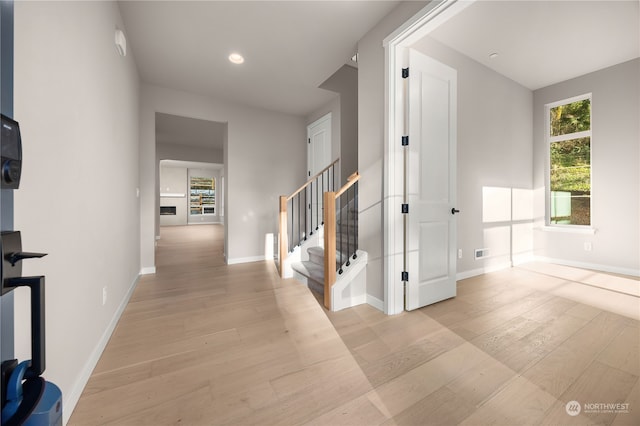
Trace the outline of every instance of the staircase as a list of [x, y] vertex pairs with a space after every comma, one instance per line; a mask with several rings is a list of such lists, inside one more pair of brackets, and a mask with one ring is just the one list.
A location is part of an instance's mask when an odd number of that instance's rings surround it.
[[324, 249], [319, 246], [314, 246], [306, 249], [309, 260], [305, 260], [300, 262], [296, 262], [291, 265], [294, 272], [294, 277], [302, 282], [306, 281], [306, 285], [312, 290], [320, 294], [324, 294]]
[[[332, 305], [331, 310], [336, 311], [361, 304], [366, 302], [366, 275], [367, 253], [358, 249], [355, 259], [351, 259], [349, 267], [343, 267], [343, 273], [338, 275], [336, 281], [330, 288]], [[325, 277], [324, 268], [324, 248], [317, 246], [306, 248], [308, 260], [292, 263], [293, 277], [307, 286], [311, 290], [324, 296], [325, 288], [324, 281]], [[342, 264], [346, 263], [346, 257], [336, 253], [336, 258], [342, 258]], [[341, 264], [336, 262], [336, 268], [340, 268]]]
[[[279, 267], [281, 276], [285, 278], [293, 277], [309, 287], [313, 291], [323, 295], [325, 308], [335, 311], [366, 302], [366, 275], [367, 253], [358, 249], [358, 181], [360, 177], [357, 172], [350, 176], [346, 184], [337, 191], [325, 190], [324, 176], [321, 187], [319, 177], [323, 171], [289, 197], [280, 197]], [[298, 241], [291, 249], [290, 241]], [[302, 197], [305, 208], [300, 208]], [[294, 233], [294, 239], [289, 236], [288, 232]], [[317, 193], [322, 187], [322, 197]], [[315, 200], [315, 204], [308, 202]]]

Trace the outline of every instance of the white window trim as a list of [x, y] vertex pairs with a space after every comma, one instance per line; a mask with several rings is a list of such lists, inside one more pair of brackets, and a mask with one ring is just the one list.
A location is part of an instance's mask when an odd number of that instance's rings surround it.
[[[564, 141], [588, 137], [593, 141], [592, 135], [593, 129], [593, 116], [592, 107], [590, 110], [590, 130], [578, 132], [557, 136], [551, 136], [550, 109], [554, 108], [558, 106], [568, 104], [587, 99], [590, 99], [591, 107], [593, 106], [592, 93], [584, 94], [550, 103], [545, 104], [545, 126], [546, 154], [545, 177], [545, 226], [540, 229], [552, 231], [583, 233], [592, 234], [596, 232], [593, 226], [593, 217], [591, 216], [591, 225], [551, 224], [551, 203], [550, 176], [551, 164], [550, 147], [551, 143]], [[593, 155], [591, 150], [590, 165], [591, 165], [590, 182], [590, 189], [591, 207], [594, 196], [593, 191], [593, 163], [592, 159]]]

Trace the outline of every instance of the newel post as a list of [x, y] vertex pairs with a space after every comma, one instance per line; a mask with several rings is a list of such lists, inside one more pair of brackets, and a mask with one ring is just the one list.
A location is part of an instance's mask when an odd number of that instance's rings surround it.
[[336, 280], [336, 227], [335, 192], [325, 192], [323, 197], [324, 217], [324, 305], [327, 309], [331, 310], [331, 288]]
[[286, 257], [288, 249], [287, 221], [287, 196], [280, 196], [279, 201], [279, 263], [280, 277], [283, 278], [284, 276], [284, 261]]

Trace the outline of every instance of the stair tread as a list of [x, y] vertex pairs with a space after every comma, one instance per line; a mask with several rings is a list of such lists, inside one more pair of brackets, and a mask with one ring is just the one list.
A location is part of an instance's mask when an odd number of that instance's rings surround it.
[[[323, 265], [324, 253], [324, 247], [316, 246], [306, 249], [310, 256], [309, 261], [319, 265]], [[346, 262], [350, 256], [347, 254], [339, 251], [340, 244], [338, 243], [336, 248], [336, 265], [340, 265]], [[319, 260], [321, 263], [313, 260], [315, 259]], [[345, 243], [345, 249], [347, 246]]]
[[324, 267], [313, 262], [309, 261], [303, 261], [291, 264], [292, 269], [300, 274], [319, 282], [324, 282]]
[[319, 246], [315, 246], [307, 249], [307, 252], [310, 254], [315, 254], [319, 256], [324, 256], [324, 248]]

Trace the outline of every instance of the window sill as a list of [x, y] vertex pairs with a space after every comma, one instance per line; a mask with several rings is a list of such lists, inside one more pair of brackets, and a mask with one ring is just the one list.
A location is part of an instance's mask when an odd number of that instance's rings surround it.
[[592, 227], [586, 226], [577, 226], [567, 225], [563, 226], [559, 225], [556, 226], [546, 225], [536, 228], [540, 230], [547, 232], [569, 233], [578, 234], [593, 235], [596, 233], [596, 229]]

